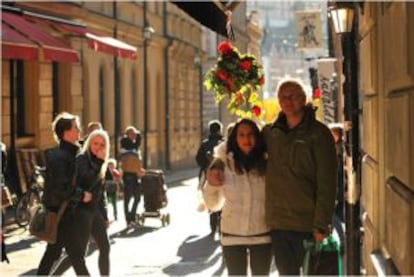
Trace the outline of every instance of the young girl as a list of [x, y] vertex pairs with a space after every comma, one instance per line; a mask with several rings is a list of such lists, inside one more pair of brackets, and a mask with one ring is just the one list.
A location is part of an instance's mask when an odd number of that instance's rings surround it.
[[116, 169], [117, 163], [115, 159], [111, 158], [108, 161], [108, 168], [105, 175], [105, 187], [108, 200], [108, 202], [112, 205], [113, 209], [113, 211], [114, 219], [117, 220], [117, 205], [119, 190], [120, 188], [121, 176], [120, 172]]
[[220, 174], [220, 166], [224, 171], [223, 182], [213, 183], [207, 182], [203, 190], [205, 202], [209, 209], [215, 211], [222, 209], [221, 220], [221, 242], [224, 261], [228, 270], [228, 275], [239, 275], [246, 276], [249, 267], [252, 275], [269, 275], [271, 260], [271, 240], [268, 227], [265, 222], [265, 181], [264, 177], [265, 171], [265, 146], [263, 138], [255, 122], [248, 119], [242, 119], [236, 123], [227, 140], [215, 148], [215, 159], [210, 167], [208, 174]]
[[92, 200], [88, 203], [79, 203], [76, 209], [77, 228], [76, 235], [78, 236], [79, 244], [82, 249], [86, 249], [90, 234], [93, 236], [99, 250], [99, 256], [98, 261], [100, 274], [103, 276], [109, 276], [109, 254], [110, 246], [107, 231], [109, 224], [106, 211], [104, 194], [105, 190], [103, 183], [106, 170], [106, 166], [109, 156], [109, 138], [107, 132], [103, 130], [94, 130], [88, 137], [80, 153], [76, 158], [77, 174], [77, 184], [80, 190], [92, 193]]

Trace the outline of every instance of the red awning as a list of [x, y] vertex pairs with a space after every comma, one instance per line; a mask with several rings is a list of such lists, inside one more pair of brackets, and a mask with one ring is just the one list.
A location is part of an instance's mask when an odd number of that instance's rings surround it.
[[3, 59], [17, 59], [30, 60], [34, 60], [38, 59], [38, 53], [39, 51], [38, 46], [25, 37], [14, 30], [6, 24], [2, 23], [1, 35], [2, 51], [1, 55]]
[[88, 46], [94, 50], [117, 56], [124, 58], [132, 59], [136, 59], [137, 48], [131, 45], [114, 38], [113, 37], [103, 36], [91, 31], [84, 27], [55, 22], [52, 22], [52, 24], [61, 30], [77, 35], [83, 36], [88, 39]]
[[11, 27], [31, 40], [35, 42], [40, 45], [43, 51], [43, 56], [45, 60], [55, 61], [62, 62], [79, 62], [78, 56], [76, 51], [72, 49], [64, 42], [52, 36], [40, 29], [34, 24], [26, 20], [21, 16], [16, 14], [2, 11], [2, 21]]

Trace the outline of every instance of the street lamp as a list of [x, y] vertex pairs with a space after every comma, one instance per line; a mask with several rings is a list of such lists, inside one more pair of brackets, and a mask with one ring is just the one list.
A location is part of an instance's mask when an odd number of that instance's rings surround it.
[[360, 205], [360, 185], [359, 162], [359, 115], [357, 73], [358, 75], [357, 52], [356, 33], [358, 29], [358, 22], [357, 17], [354, 17], [354, 12], [357, 7], [354, 3], [346, 2], [334, 2], [329, 11], [336, 34], [341, 34], [343, 54], [343, 73], [345, 77], [345, 82], [343, 83], [344, 105], [344, 116], [346, 125], [351, 126], [346, 132], [345, 147], [346, 145], [347, 173], [347, 187], [345, 201], [345, 221], [346, 231], [345, 254], [346, 275], [360, 275], [361, 258]]
[[330, 11], [330, 17], [332, 18], [332, 22], [334, 26], [335, 33], [340, 34], [349, 33], [352, 31], [353, 21], [354, 10], [352, 8], [352, 3], [349, 3], [344, 2], [340, 3], [336, 3], [336, 5], [331, 7]]
[[147, 54], [147, 50], [148, 44], [151, 39], [152, 35], [154, 31], [153, 27], [149, 23], [147, 17], [147, 2], [144, 2], [144, 19], [143, 38], [144, 36], [143, 45], [143, 65], [144, 69], [143, 71], [144, 93], [144, 147], [143, 160], [144, 168], [147, 168], [148, 164], [148, 105], [149, 107], [148, 98], [148, 81]]

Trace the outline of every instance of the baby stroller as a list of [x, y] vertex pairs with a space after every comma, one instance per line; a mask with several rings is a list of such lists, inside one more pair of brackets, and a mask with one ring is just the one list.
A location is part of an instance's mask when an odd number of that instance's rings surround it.
[[145, 218], [150, 217], [160, 218], [163, 227], [170, 224], [170, 216], [168, 212], [164, 212], [163, 209], [167, 206], [168, 202], [167, 195], [167, 187], [165, 183], [164, 172], [158, 169], [159, 170], [146, 170], [145, 175], [141, 179], [141, 186], [143, 194], [144, 202], [144, 206], [145, 212], [137, 214], [137, 220], [142, 226], [145, 222]]

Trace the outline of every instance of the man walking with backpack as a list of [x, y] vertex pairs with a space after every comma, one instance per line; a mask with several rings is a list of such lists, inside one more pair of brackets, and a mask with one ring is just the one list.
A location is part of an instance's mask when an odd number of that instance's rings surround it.
[[[222, 123], [217, 120], [213, 120], [208, 123], [209, 133], [208, 137], [203, 140], [197, 152], [196, 157], [196, 161], [200, 169], [199, 177], [201, 186], [205, 182], [201, 181], [204, 180], [206, 175], [206, 171], [211, 162], [213, 158], [214, 147], [218, 145], [219, 143], [223, 141], [222, 130]], [[217, 225], [219, 224], [220, 211], [210, 213], [210, 222], [211, 234], [214, 235], [217, 229]]]

